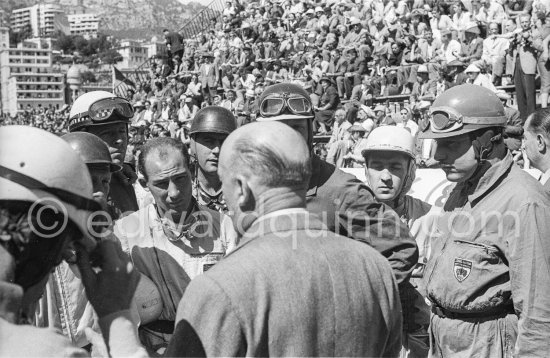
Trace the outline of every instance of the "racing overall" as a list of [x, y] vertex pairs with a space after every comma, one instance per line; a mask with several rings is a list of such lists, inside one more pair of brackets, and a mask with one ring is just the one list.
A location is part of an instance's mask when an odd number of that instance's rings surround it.
[[445, 205], [444, 212], [437, 220], [435, 234], [432, 240], [432, 255], [427, 265], [424, 277], [428, 297], [432, 304], [432, 313], [430, 325], [430, 357], [500, 357], [525, 356], [549, 357], [550, 348], [550, 199], [536, 180], [513, 164], [511, 154], [507, 153], [506, 157], [472, 180], [457, 184]]
[[210, 209], [195, 204], [193, 211], [185, 220], [180, 229], [160, 218], [155, 205], [152, 204], [116, 222], [114, 230], [121, 243], [124, 250], [129, 253], [137, 270], [148, 277], [156, 284], [163, 301], [163, 309], [158, 320], [140, 328], [140, 337], [144, 345], [153, 351], [160, 352], [166, 346], [172, 334], [178, 305], [189, 282], [195, 277], [206, 271], [236, 246], [236, 236], [230, 219], [226, 216]]

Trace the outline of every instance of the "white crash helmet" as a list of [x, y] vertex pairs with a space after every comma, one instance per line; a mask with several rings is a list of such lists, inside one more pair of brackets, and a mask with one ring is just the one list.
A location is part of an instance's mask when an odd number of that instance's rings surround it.
[[381, 126], [376, 128], [369, 134], [365, 147], [362, 151], [362, 154], [365, 158], [370, 152], [377, 151], [391, 151], [403, 153], [413, 159], [415, 158], [415, 142], [414, 138], [408, 130], [402, 127], [390, 126]]
[[75, 100], [71, 108], [69, 116], [69, 132], [80, 131], [88, 126], [103, 125], [109, 123], [129, 123], [134, 114], [134, 109], [129, 101], [106, 91], [91, 91], [80, 96]]
[[20, 201], [53, 206], [60, 211], [80, 229], [83, 237], [82, 244], [90, 250], [95, 246], [95, 240], [88, 229], [88, 222], [91, 212], [100, 210], [99, 205], [93, 199], [93, 189], [91, 177], [86, 166], [78, 154], [62, 139], [46, 131], [32, 127], [15, 125], [0, 127], [0, 201]]
[[409, 163], [407, 173], [403, 179], [403, 183], [396, 200], [405, 195], [410, 190], [415, 179], [416, 168], [415, 155], [415, 139], [408, 130], [402, 127], [390, 126], [380, 126], [373, 130], [368, 137], [365, 147], [362, 151], [362, 155], [365, 159], [366, 168], [368, 165], [368, 156], [377, 152], [386, 151], [401, 153], [409, 157]]

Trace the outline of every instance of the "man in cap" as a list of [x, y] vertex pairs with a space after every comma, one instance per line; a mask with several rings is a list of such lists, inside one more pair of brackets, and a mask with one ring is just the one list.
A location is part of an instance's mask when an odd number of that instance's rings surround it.
[[532, 176], [518, 168], [502, 139], [502, 130], [507, 121], [501, 101], [493, 92], [483, 87], [466, 84], [449, 89], [437, 98], [431, 108], [430, 127], [420, 137], [436, 139], [437, 145], [435, 159], [439, 161], [449, 181], [457, 183], [444, 205], [444, 211], [436, 221], [432, 251], [434, 255], [427, 264], [424, 276], [427, 295], [433, 307], [430, 325], [431, 356], [475, 356], [480, 357], [545, 356], [550, 349], [550, 318], [550, 243], [547, 239], [550, 234], [550, 199], [539, 184]]
[[[42, 296], [50, 271], [63, 260], [63, 253], [71, 247], [77, 250], [79, 271], [86, 289], [86, 295], [98, 315], [101, 329], [107, 340], [111, 356], [145, 356], [145, 352], [140, 347], [129, 310], [134, 292], [139, 278], [130, 261], [120, 250], [114, 241], [105, 238], [98, 244], [90, 229], [91, 213], [101, 208], [93, 199], [93, 188], [91, 179], [85, 164], [76, 152], [60, 138], [42, 130], [25, 126], [7, 126], [0, 128], [0, 229], [2, 236], [0, 248], [0, 356], [86, 356], [87, 352], [72, 345], [69, 340], [53, 330], [32, 327], [25, 323], [30, 322], [38, 300]], [[97, 258], [92, 265], [89, 258], [93, 251]]]
[[306, 22], [304, 27], [303, 27], [306, 32], [314, 31], [316, 29], [318, 20], [315, 16], [315, 12], [314, 9], [308, 9], [305, 13], [306, 18], [305, 20]]
[[73, 104], [70, 113], [69, 132], [88, 132], [97, 136], [107, 143], [113, 162], [122, 167], [121, 171], [113, 173], [110, 188], [109, 197], [115, 207], [123, 213], [132, 212], [138, 210], [138, 206], [133, 184], [137, 180], [137, 175], [129, 165], [124, 163], [128, 142], [128, 125], [134, 114], [133, 106], [126, 100], [106, 91], [92, 91], [79, 96]]
[[475, 61], [480, 60], [483, 52], [483, 40], [480, 35], [480, 31], [477, 23], [472, 23], [465, 31], [465, 44], [462, 48], [461, 53], [457, 59], [467, 64]]
[[468, 83], [484, 87], [494, 92], [498, 92], [497, 91], [490, 78], [485, 74], [480, 74], [481, 70], [476, 65], [472, 63], [466, 68], [465, 72], [468, 77], [467, 83]]
[[467, 83], [468, 77], [465, 72], [465, 67], [464, 63], [458, 60], [454, 60], [447, 65], [449, 69], [448, 75], [451, 87]]
[[219, 155], [222, 144], [230, 133], [236, 129], [236, 120], [233, 114], [226, 108], [214, 106], [210, 106], [200, 110], [195, 117], [191, 125], [190, 132], [191, 141], [190, 144], [190, 152], [194, 169], [193, 191], [193, 195], [199, 204], [222, 213], [227, 212], [227, 207], [224, 200], [221, 186], [221, 182], [218, 175]]
[[529, 116], [524, 126], [524, 136], [525, 140], [524, 147], [525, 153], [530, 162], [531, 166], [541, 171], [542, 175], [540, 176], [539, 181], [544, 187], [546, 191], [550, 191], [550, 110], [546, 108], [544, 109], [540, 109]]
[[[398, 283], [402, 287], [407, 285], [409, 276], [417, 261], [417, 248], [407, 229], [391, 209], [382, 204], [376, 203], [371, 190], [355, 177], [340, 170], [312, 154], [312, 173], [306, 197], [308, 210], [327, 218], [327, 227], [331, 230], [359, 241], [368, 243], [384, 255], [389, 260]], [[313, 149], [313, 115], [311, 100], [308, 93], [297, 85], [285, 83], [267, 87], [261, 97], [257, 121], [281, 121], [298, 131]]]
[[177, 139], [162, 137], [150, 140], [143, 145], [138, 161], [139, 171], [144, 176], [140, 180], [141, 184], [149, 190], [153, 198], [153, 203], [115, 222], [114, 233], [121, 243], [123, 248], [131, 257], [138, 271], [149, 278], [159, 289], [163, 304], [162, 311], [156, 320], [140, 327], [140, 337], [144, 345], [152, 352], [159, 353], [165, 348], [173, 332], [177, 306], [187, 286], [192, 279], [208, 270], [235, 246], [235, 239], [230, 221], [225, 215], [198, 204], [192, 194], [193, 189], [192, 176], [187, 148]]
[[219, 70], [217, 64], [213, 62], [214, 56], [209, 53], [203, 55], [204, 62], [200, 66], [198, 70], [199, 74], [199, 80], [202, 85], [202, 91], [204, 99], [210, 104], [212, 104], [212, 98], [217, 95], [217, 88], [219, 81]]
[[360, 45], [363, 45], [366, 38], [367, 34], [365, 30], [363, 30], [362, 25], [359, 19], [352, 17], [350, 20], [349, 28], [349, 32], [345, 37], [343, 41], [342, 46], [347, 48], [351, 47], [354, 48], [359, 49]]
[[234, 226], [242, 237], [238, 247], [209, 271], [192, 281], [179, 305], [175, 333], [165, 353], [171, 356], [397, 356], [400, 348], [401, 318], [395, 279], [386, 260], [370, 247], [330, 232], [320, 218], [306, 210], [306, 193], [311, 174], [310, 147], [299, 133], [280, 123], [253, 123], [238, 129], [229, 136], [221, 151], [219, 171], [233, 216]]
[[429, 349], [429, 339], [427, 331], [430, 318], [430, 310], [419, 291], [425, 265], [430, 255], [430, 224], [434, 216], [430, 213], [431, 205], [411, 196], [407, 195], [415, 179], [416, 170], [415, 159], [415, 139], [406, 129], [393, 126], [383, 126], [374, 129], [366, 140], [366, 144], [361, 153], [364, 159], [367, 182], [372, 189], [377, 200], [386, 204], [396, 211], [403, 222], [407, 224], [419, 248], [419, 260], [413, 272], [411, 280], [417, 290], [410, 291], [408, 296], [401, 298], [404, 319], [403, 336], [403, 349], [405, 356], [418, 357], [427, 357]]
[[436, 80], [429, 79], [429, 73], [428, 69], [426, 65], [420, 65], [417, 69], [417, 76], [416, 74], [417, 81], [413, 85], [411, 92], [411, 103], [418, 100], [422, 97], [429, 95], [435, 96], [437, 85]]

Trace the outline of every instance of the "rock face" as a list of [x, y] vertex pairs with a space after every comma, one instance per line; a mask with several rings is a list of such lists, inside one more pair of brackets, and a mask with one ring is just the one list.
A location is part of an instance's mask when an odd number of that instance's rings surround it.
[[[96, 13], [101, 20], [100, 27], [102, 31], [114, 34], [121, 31], [130, 38], [135, 37], [149, 38], [155, 34], [159, 34], [164, 27], [175, 30], [180, 28], [192, 17], [202, 10], [203, 6], [197, 3], [182, 4], [177, 0], [48, 0], [43, 3], [60, 4], [65, 10], [68, 15], [84, 8], [86, 12]], [[34, 5], [37, 0], [0, 0], [0, 7], [9, 15], [13, 9]], [[140, 36], [132, 36], [133, 33]]]

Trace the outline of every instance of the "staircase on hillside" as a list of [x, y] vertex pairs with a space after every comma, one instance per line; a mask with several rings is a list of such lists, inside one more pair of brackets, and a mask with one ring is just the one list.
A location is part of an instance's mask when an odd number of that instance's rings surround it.
[[[224, 0], [213, 0], [213, 1], [179, 29], [178, 32], [186, 39], [192, 38], [211, 27], [211, 20], [221, 18], [224, 6]], [[152, 57], [144, 62], [137, 68], [127, 76], [128, 79], [137, 84], [143, 81], [151, 67], [151, 63], [155, 61]], [[120, 82], [114, 85], [114, 93], [124, 94], [127, 84], [123, 82]]]
[[203, 31], [208, 30], [211, 25], [211, 20], [220, 18], [224, 9], [223, 0], [214, 0], [200, 12], [179, 29], [178, 31], [185, 39], [189, 39], [194, 37]]

